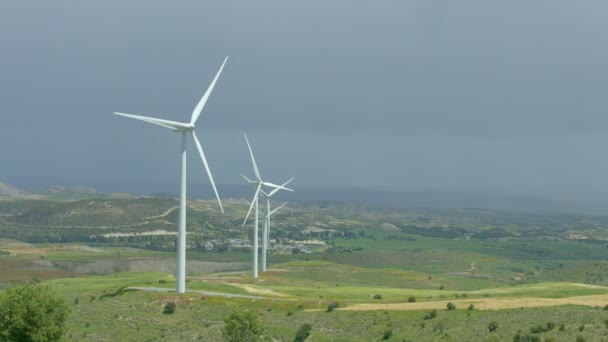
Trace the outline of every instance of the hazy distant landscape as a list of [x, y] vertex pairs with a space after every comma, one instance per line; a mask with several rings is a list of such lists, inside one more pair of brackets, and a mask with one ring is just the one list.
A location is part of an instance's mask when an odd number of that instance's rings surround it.
[[[515, 337], [566, 340], [582, 338], [592, 341], [608, 338], [605, 306], [608, 302], [608, 217], [579, 214], [559, 214], [480, 209], [429, 208], [403, 208], [340, 202], [293, 202], [274, 219], [269, 256], [270, 269], [258, 279], [251, 278], [251, 225], [240, 227], [247, 208], [240, 199], [225, 199], [226, 216], [217, 214], [212, 200], [190, 200], [188, 204], [187, 270], [188, 294], [174, 294], [176, 210], [178, 202], [175, 198], [102, 193], [90, 188], [57, 187], [29, 192], [4, 183], [0, 207], [0, 285], [5, 286], [34, 280], [48, 283], [72, 305], [66, 340], [158, 339], [174, 330], [181, 340], [220, 340], [228, 303], [258, 310], [265, 323], [267, 339], [290, 341], [302, 322], [312, 323], [310, 341], [377, 341], [390, 331], [388, 339], [414, 341], [511, 340]], [[174, 315], [162, 315], [162, 306], [170, 300], [178, 304]], [[170, 292], [148, 292], [140, 289], [165, 289]], [[327, 313], [327, 308], [333, 302], [338, 308]], [[492, 321], [498, 328], [487, 330]]]

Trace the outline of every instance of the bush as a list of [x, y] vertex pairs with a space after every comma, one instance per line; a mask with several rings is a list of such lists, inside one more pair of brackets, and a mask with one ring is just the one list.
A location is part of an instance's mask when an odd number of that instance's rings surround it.
[[306, 324], [302, 324], [297, 332], [295, 337], [294, 342], [303, 342], [309, 337], [311, 329], [312, 329], [312, 325], [308, 323], [304, 323]]
[[515, 342], [541, 342], [541, 340], [539, 336], [529, 335], [530, 334], [522, 335], [521, 331], [518, 331], [516, 335], [514, 336], [512, 341]]
[[327, 312], [330, 312], [337, 308], [339, 307], [337, 306], [339, 306], [337, 302], [333, 302], [329, 304], [327, 308]]
[[495, 332], [493, 331], [497, 330], [498, 326], [498, 322], [494, 321], [493, 321], [489, 323], [488, 328], [489, 332]]
[[578, 335], [580, 336], [577, 336], [576, 341], [577, 342], [586, 342], [586, 339], [582, 336]]
[[437, 310], [432, 310], [432, 311], [426, 314], [423, 318], [425, 320], [429, 320], [435, 318], [437, 315]]
[[449, 302], [446, 306], [448, 311], [451, 311], [456, 309], [456, 305], [451, 302]]
[[561, 324], [558, 330], [561, 331], [565, 331], [566, 329], [566, 328], [565, 324]]
[[381, 300], [382, 299], [382, 295], [380, 294], [374, 294], [372, 298], [373, 299], [377, 300]]
[[383, 333], [382, 340], [386, 340], [390, 339], [390, 338], [393, 334], [393, 333], [392, 329], [388, 329]]
[[474, 310], [474, 305], [472, 304], [470, 304], [467, 310], [471, 311]]
[[66, 330], [65, 323], [70, 311], [65, 301], [52, 293], [51, 288], [45, 285], [33, 284], [32, 283], [22, 286], [10, 287], [0, 293], [0, 337], [1, 341], [59, 341]]
[[551, 322], [549, 322], [545, 325], [539, 325], [531, 327], [530, 330], [533, 333], [541, 333], [550, 331], [554, 329], [555, 327], [555, 323]]
[[166, 284], [167, 282], [167, 280], [163, 279], [158, 280], [158, 283], [161, 284]]
[[172, 302], [167, 302], [163, 310], [163, 314], [173, 314], [176, 308], [176, 303]]
[[264, 328], [261, 318], [258, 312], [253, 310], [244, 310], [234, 307], [231, 311], [230, 315], [224, 319], [225, 325], [223, 331], [223, 335], [226, 340], [232, 342], [240, 342], [245, 341], [249, 342], [260, 341]]
[[410, 303], [412, 303], [416, 302], [416, 298], [412, 296], [410, 297], [409, 297], [407, 301]]

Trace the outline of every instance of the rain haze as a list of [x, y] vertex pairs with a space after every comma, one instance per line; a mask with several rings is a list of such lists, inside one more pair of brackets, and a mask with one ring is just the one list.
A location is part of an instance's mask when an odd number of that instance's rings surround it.
[[[3, 1], [0, 5], [0, 92], [2, 100], [0, 132], [0, 180], [26, 187], [67, 183], [127, 184], [136, 182], [177, 184], [179, 137], [170, 131], [112, 115], [116, 111], [186, 121], [226, 55], [231, 57], [196, 127], [221, 194], [223, 185], [243, 183], [238, 173], [253, 174], [242, 132], [248, 133], [264, 177], [278, 182], [294, 176], [299, 187], [356, 187], [374, 190], [424, 191], [544, 198], [548, 200], [583, 203], [608, 203], [608, 163], [604, 154], [608, 145], [607, 87], [608, 73], [607, 1], [437, 1], [194, 1]], [[206, 175], [190, 143], [189, 177], [193, 184], [209, 187]]]

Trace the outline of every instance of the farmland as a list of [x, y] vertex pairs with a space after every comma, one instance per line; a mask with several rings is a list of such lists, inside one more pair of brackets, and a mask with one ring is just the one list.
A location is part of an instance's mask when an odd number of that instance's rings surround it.
[[[187, 294], [174, 294], [174, 237], [141, 233], [161, 230], [175, 232], [175, 201], [170, 198], [49, 198], [0, 202], [0, 283], [3, 287], [34, 280], [50, 284], [72, 307], [66, 340], [220, 340], [224, 318], [233, 307], [257, 309], [264, 321], [267, 340], [290, 341], [302, 323], [312, 324], [310, 341], [367, 341], [385, 338], [398, 341], [501, 341], [529, 335], [548, 340], [574, 340], [579, 337], [593, 342], [608, 338], [608, 311], [603, 309], [608, 302], [608, 241], [600, 240], [608, 221], [605, 217], [494, 212], [482, 210], [409, 210], [333, 204], [296, 203], [277, 216], [272, 234], [275, 246], [292, 246], [288, 254], [271, 249], [269, 270], [258, 279], [251, 278], [251, 250], [231, 245], [230, 240], [250, 241], [250, 230], [239, 228], [246, 209], [238, 200], [226, 200], [227, 216], [217, 216], [210, 201], [190, 201], [189, 216]], [[174, 315], [162, 314], [163, 305], [170, 301], [178, 304]], [[324, 249], [293, 243], [312, 239], [324, 242]], [[108, 238], [108, 233], [134, 233]], [[488, 326], [497, 322], [497, 328], [490, 333]], [[327, 313], [328, 306], [335, 303], [338, 307]], [[550, 323], [551, 329], [535, 329]], [[447, 311], [448, 303], [456, 307]]]

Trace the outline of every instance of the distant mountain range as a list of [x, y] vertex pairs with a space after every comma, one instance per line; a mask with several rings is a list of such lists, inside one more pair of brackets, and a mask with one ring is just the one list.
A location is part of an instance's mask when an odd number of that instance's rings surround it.
[[24, 192], [24, 191], [12, 185], [5, 183], [0, 182], [0, 196], [12, 196], [17, 195]]
[[[378, 190], [352, 187], [305, 187], [292, 185], [297, 191], [293, 193], [285, 192], [277, 192], [276, 199], [301, 202], [331, 202], [354, 203], [401, 208], [431, 208], [440, 209], [473, 208], [497, 210], [552, 213], [574, 213], [604, 215], [608, 214], [608, 205], [593, 203], [570, 203], [526, 196], [507, 196], [437, 191]], [[84, 193], [92, 195], [96, 193], [128, 193], [142, 195], [162, 195], [175, 196], [178, 184], [147, 182], [109, 182], [90, 181], [78, 183], [88, 185], [50, 186], [18, 184], [22, 189], [45, 191], [53, 193], [58, 192]], [[225, 198], [250, 198], [254, 190], [248, 185], [223, 184], [217, 186], [221, 196]], [[187, 196], [193, 198], [214, 199], [210, 184], [190, 183]], [[12, 196], [27, 193], [15, 186], [0, 182], [0, 196]]]

